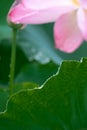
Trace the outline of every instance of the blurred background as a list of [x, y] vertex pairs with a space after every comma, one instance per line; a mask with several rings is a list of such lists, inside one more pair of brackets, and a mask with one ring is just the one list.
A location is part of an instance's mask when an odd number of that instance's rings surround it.
[[[50, 76], [55, 73], [56, 73], [59, 65], [64, 60], [79, 60], [83, 57], [86, 57], [87, 55], [87, 42], [83, 41], [85, 42], [80, 46], [80, 48], [73, 53], [71, 54], [67, 54], [58, 50], [59, 49], [55, 49], [53, 35], [53, 23], [48, 23], [50, 24], [36, 25], [29, 25], [25, 28], [24, 29], [19, 31], [18, 33], [17, 40], [17, 50], [16, 59], [15, 78], [15, 82], [19, 82], [30, 81], [37, 83], [40, 85]], [[6, 21], [6, 17], [10, 7], [14, 0], [8, 0], [10, 1], [2, 0], [0, 4], [0, 85], [3, 86], [7, 86], [9, 78], [10, 61], [11, 45], [11, 38], [12, 36], [11, 31], [12, 31], [10, 27], [9, 28]]]

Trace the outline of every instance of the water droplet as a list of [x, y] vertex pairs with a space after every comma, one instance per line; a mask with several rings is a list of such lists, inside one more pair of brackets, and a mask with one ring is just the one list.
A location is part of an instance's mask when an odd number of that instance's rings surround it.
[[50, 62], [50, 59], [45, 55], [41, 52], [38, 52], [35, 57], [35, 59], [43, 64]]
[[11, 76], [9, 73], [8, 77], [10, 78]]

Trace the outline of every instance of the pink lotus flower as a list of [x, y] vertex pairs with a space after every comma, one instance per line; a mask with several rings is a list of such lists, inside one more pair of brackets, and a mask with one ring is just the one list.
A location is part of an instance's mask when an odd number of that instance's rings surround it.
[[83, 40], [87, 40], [87, 0], [15, 0], [15, 1], [8, 14], [8, 20], [16, 24], [39, 24], [51, 22], [55, 22], [54, 29], [54, 36], [56, 47], [57, 48], [61, 50], [69, 53], [74, 51], [79, 47]]

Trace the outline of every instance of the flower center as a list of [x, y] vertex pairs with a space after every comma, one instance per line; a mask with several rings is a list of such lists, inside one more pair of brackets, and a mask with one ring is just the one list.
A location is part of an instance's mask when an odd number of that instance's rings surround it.
[[77, 6], [79, 6], [79, 4], [78, 0], [72, 0], [73, 3]]

